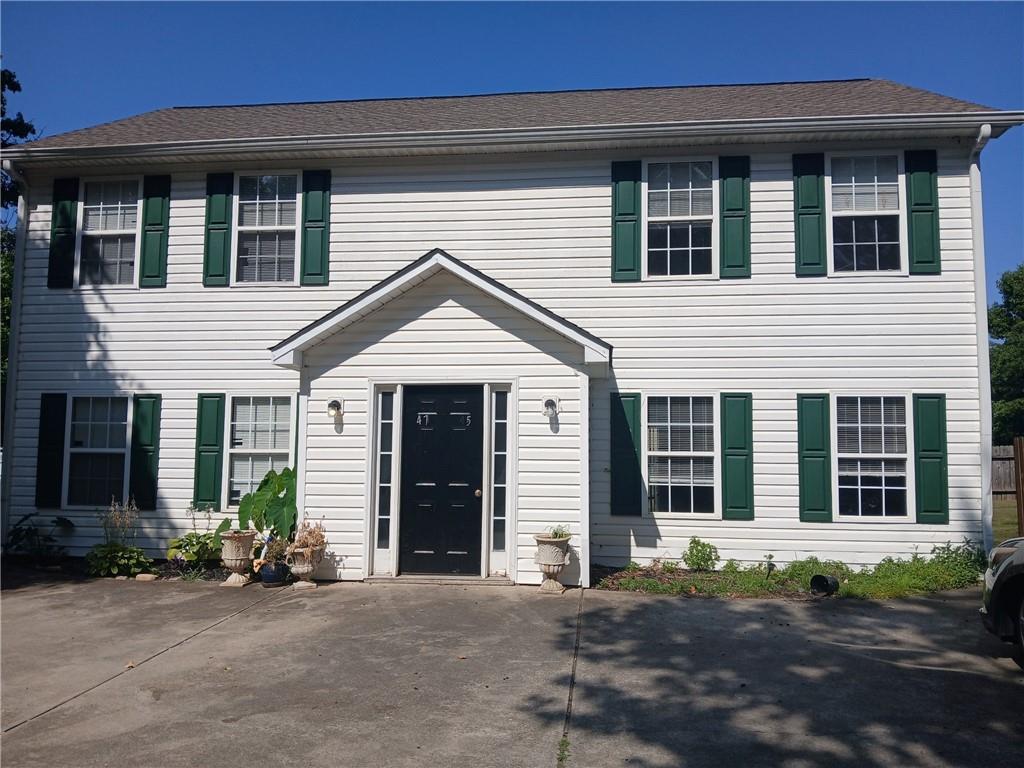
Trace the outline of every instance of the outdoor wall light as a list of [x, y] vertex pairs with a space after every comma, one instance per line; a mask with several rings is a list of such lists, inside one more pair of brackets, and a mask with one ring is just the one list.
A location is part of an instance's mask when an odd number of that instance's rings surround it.
[[559, 398], [556, 396], [550, 396], [544, 398], [542, 402], [543, 410], [543, 414], [550, 419], [556, 418], [561, 411]]
[[327, 414], [332, 418], [337, 418], [342, 412], [342, 402], [336, 399], [330, 401], [327, 406]]

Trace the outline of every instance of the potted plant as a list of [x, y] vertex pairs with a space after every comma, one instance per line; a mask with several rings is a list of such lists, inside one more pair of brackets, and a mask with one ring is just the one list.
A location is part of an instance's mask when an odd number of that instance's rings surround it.
[[538, 545], [535, 560], [544, 576], [544, 580], [540, 588], [540, 593], [560, 594], [565, 590], [564, 586], [558, 581], [558, 577], [571, 557], [568, 550], [571, 535], [567, 527], [559, 525], [551, 528], [545, 533], [533, 535]]
[[[243, 586], [250, 580], [242, 573], [247, 571], [252, 557], [253, 543], [257, 536], [269, 528], [271, 538], [280, 539], [285, 547], [295, 525], [297, 515], [295, 473], [289, 468], [285, 468], [279, 473], [273, 470], [267, 473], [256, 490], [247, 494], [241, 499], [238, 510], [238, 528], [220, 533], [224, 566], [234, 571], [222, 585], [226, 586]], [[220, 526], [225, 527], [229, 520], [225, 519]], [[266, 559], [265, 549], [261, 559]], [[284, 554], [280, 559], [283, 565]]]
[[286, 561], [293, 576], [297, 579], [296, 588], [315, 588], [316, 584], [311, 577], [322, 559], [326, 549], [326, 537], [325, 530], [321, 522], [312, 523], [304, 520], [297, 530], [294, 542], [288, 548], [288, 555]]
[[289, 570], [285, 561], [287, 556], [288, 544], [287, 540], [279, 537], [272, 537], [267, 541], [260, 558], [254, 562], [254, 569], [260, 576], [261, 582], [265, 588], [273, 588], [285, 586]]

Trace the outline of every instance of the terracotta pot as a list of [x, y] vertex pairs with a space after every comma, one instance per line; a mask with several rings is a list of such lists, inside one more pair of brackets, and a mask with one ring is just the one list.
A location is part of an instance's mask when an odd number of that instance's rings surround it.
[[252, 559], [252, 548], [257, 531], [243, 531], [233, 530], [221, 534], [222, 549], [221, 553], [223, 565], [233, 573], [223, 582], [221, 586], [243, 586], [250, 582], [246, 572]]
[[545, 578], [540, 588], [541, 593], [560, 594], [566, 589], [557, 579], [570, 559], [570, 555], [568, 550], [570, 537], [554, 538], [547, 534], [535, 534], [534, 538], [537, 543], [537, 551], [534, 559]]
[[297, 548], [290, 552], [286, 560], [292, 574], [299, 582], [312, 583], [313, 574], [323, 557], [325, 551], [325, 547], [310, 547], [308, 548]]

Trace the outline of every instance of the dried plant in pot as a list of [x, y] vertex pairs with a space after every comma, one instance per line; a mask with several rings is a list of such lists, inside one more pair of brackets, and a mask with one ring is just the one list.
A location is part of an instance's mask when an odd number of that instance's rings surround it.
[[313, 575], [324, 555], [326, 548], [326, 533], [322, 522], [311, 523], [304, 520], [297, 530], [294, 542], [288, 547], [286, 561], [293, 576], [297, 579], [296, 588], [315, 588], [317, 584], [313, 580]]
[[568, 529], [564, 526], [556, 526], [543, 533], [534, 535], [537, 546], [535, 561], [539, 566], [544, 578], [539, 592], [553, 594], [561, 594], [565, 588], [557, 579], [570, 559], [569, 546], [571, 535]]
[[268, 539], [260, 558], [254, 561], [254, 569], [260, 576], [261, 582], [265, 588], [274, 588], [284, 586], [287, 580], [289, 571], [285, 561], [287, 556], [288, 541], [280, 537]]

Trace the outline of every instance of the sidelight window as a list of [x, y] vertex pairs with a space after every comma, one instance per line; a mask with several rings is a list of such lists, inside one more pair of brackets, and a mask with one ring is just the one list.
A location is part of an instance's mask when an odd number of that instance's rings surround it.
[[494, 391], [492, 407], [493, 418], [492, 431], [492, 451], [493, 457], [492, 480], [492, 550], [497, 551], [504, 551], [506, 546], [507, 497], [508, 483], [508, 403], [509, 393], [505, 391]]
[[392, 461], [394, 450], [394, 392], [387, 391], [378, 393], [378, 411], [377, 442], [378, 448], [377, 465], [378, 469], [377, 480], [377, 518], [376, 545], [378, 549], [386, 549], [390, 547], [392, 486]]

